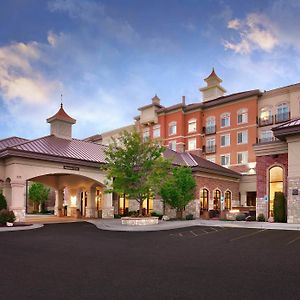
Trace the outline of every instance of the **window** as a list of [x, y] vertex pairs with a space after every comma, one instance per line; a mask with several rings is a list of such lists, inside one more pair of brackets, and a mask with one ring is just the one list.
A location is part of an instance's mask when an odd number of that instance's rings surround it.
[[242, 109], [238, 111], [237, 119], [237, 123], [239, 124], [243, 124], [248, 122], [248, 110], [246, 109]]
[[225, 113], [221, 115], [221, 125], [222, 129], [224, 127], [229, 127], [230, 125], [230, 115], [229, 113]]
[[177, 126], [176, 122], [171, 122], [169, 125], [169, 135], [175, 135], [177, 132]]
[[224, 209], [231, 209], [231, 201], [232, 195], [230, 191], [227, 191], [225, 192], [224, 203], [225, 201], [224, 205]]
[[170, 141], [169, 144], [169, 149], [174, 150], [172, 151], [176, 151], [176, 141], [174, 140], [172, 141]]
[[155, 125], [153, 128], [153, 138], [157, 138], [160, 137], [160, 125]]
[[216, 162], [216, 157], [214, 156], [206, 156], [206, 160], [207, 160], [214, 163]]
[[248, 152], [238, 152], [237, 155], [237, 163], [240, 164], [247, 164], [248, 162]]
[[201, 211], [206, 210], [208, 210], [209, 205], [208, 204], [209, 193], [207, 189], [202, 189], [200, 192], [200, 209]]
[[220, 209], [221, 192], [220, 190], [219, 190], [215, 190], [214, 192], [214, 196], [213, 209]]
[[248, 132], [246, 131], [241, 131], [243, 132], [238, 132], [237, 135], [237, 144], [244, 144], [248, 143]]
[[196, 131], [197, 123], [195, 119], [191, 119], [193, 120], [189, 120], [188, 123], [188, 132], [191, 133], [189, 132], [194, 132]]
[[225, 147], [230, 145], [230, 134], [225, 134], [227, 135], [221, 135], [221, 147]]
[[226, 155], [221, 155], [220, 158], [222, 167], [223, 166], [229, 166], [230, 164], [230, 154], [224, 154]]
[[119, 197], [119, 204], [118, 211], [120, 215], [122, 215], [126, 213], [127, 212], [128, 212], [129, 203], [128, 196], [125, 194], [120, 194]]
[[273, 217], [274, 206], [274, 202], [275, 192], [283, 192], [283, 168], [279, 166], [273, 166], [269, 171], [269, 216]]
[[150, 137], [150, 131], [148, 127], [147, 127], [143, 129], [143, 141], [148, 141]]
[[216, 132], [215, 117], [211, 116], [213, 117], [208, 117], [206, 121], [206, 126], [205, 133], [208, 134], [212, 134]]
[[271, 130], [263, 130], [265, 131], [261, 131], [261, 135], [260, 140], [261, 143], [270, 142], [274, 140], [273, 133]]
[[143, 205], [143, 210], [144, 210], [143, 214], [147, 214], [146, 215], [151, 213], [153, 210], [153, 196], [151, 196], [147, 197], [145, 200], [144, 198]]
[[192, 139], [188, 139], [188, 150], [195, 150], [196, 148], [196, 138], [190, 138]]
[[273, 124], [273, 122], [272, 109], [269, 107], [265, 107], [260, 110], [259, 120], [259, 124], [260, 126], [264, 126]]
[[287, 103], [283, 103], [279, 105], [278, 104], [277, 109], [276, 122], [283, 122], [289, 120], [289, 108]]
[[210, 138], [212, 139], [207, 139], [206, 142], [206, 153], [214, 153], [216, 149], [215, 140], [215, 138]]

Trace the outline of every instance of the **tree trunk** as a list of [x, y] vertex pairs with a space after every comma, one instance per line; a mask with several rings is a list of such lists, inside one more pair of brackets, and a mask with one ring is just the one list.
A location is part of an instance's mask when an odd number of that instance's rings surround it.
[[143, 215], [143, 200], [139, 200], [139, 216], [142, 217]]
[[179, 209], [179, 207], [176, 211], [176, 218], [178, 219], [182, 219], [183, 215], [183, 209]]

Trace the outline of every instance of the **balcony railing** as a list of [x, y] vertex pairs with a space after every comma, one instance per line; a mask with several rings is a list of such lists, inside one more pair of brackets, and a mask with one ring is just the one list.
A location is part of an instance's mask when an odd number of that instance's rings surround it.
[[207, 154], [210, 153], [215, 153], [216, 151], [216, 145], [210, 145], [205, 147], [205, 151]]
[[211, 125], [206, 127], [205, 128], [205, 134], [209, 135], [210, 134], [215, 134], [216, 132], [216, 126], [215, 125]]
[[273, 117], [272, 115], [266, 118], [259, 118], [259, 126], [262, 126], [260, 127], [265, 126], [272, 125], [273, 123]]
[[275, 141], [279, 140], [278, 139], [272, 136], [269, 137], [259, 138], [258, 141], [259, 144], [264, 143], [269, 143]]
[[281, 123], [289, 120], [290, 118], [290, 112], [284, 112], [286, 113], [282, 113], [276, 114], [275, 119], [275, 123]]

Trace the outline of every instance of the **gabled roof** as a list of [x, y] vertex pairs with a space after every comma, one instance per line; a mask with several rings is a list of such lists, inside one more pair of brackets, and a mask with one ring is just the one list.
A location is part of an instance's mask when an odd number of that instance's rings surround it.
[[30, 157], [37, 158], [42, 155], [44, 159], [48, 158], [48, 160], [51, 160], [51, 157], [62, 158], [98, 163], [105, 163], [105, 155], [104, 151], [106, 147], [102, 145], [81, 140], [74, 139], [70, 140], [57, 137], [53, 135], [47, 136], [17, 144], [7, 148], [0, 152], [0, 157], [11, 156], [13, 155]]
[[67, 114], [63, 108], [63, 104], [61, 104], [61, 106], [59, 110], [56, 114], [46, 120], [48, 121], [46, 122], [50, 123], [56, 120], [64, 121], [69, 123], [74, 124], [76, 123], [76, 120], [71, 117]]
[[11, 137], [0, 140], [0, 151], [8, 147], [11, 147], [24, 142], [28, 141], [28, 140], [23, 138], [12, 136], [14, 137]]
[[165, 158], [169, 159], [174, 165], [191, 167], [194, 171], [200, 171], [204, 172], [217, 174], [231, 177], [236, 178], [240, 178], [241, 174], [229, 169], [209, 161], [196, 155], [186, 152], [181, 153], [174, 151], [170, 149], [166, 149], [163, 154]]

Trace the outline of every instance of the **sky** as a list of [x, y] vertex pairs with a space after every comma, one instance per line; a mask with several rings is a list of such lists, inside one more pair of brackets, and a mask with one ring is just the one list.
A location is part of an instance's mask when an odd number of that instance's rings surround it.
[[300, 82], [300, 1], [296, 0], [227, 0], [95, 0], [1, 0], [0, 15], [0, 139], [12, 136], [19, 136], [32, 139], [49, 134], [49, 125], [45, 120], [57, 112], [62, 98], [66, 112], [78, 121], [73, 127], [73, 137], [83, 138], [133, 123], [133, 118], [139, 114], [137, 108], [150, 103], [152, 97], [156, 94], [160, 97], [162, 105], [168, 106], [180, 102], [182, 95], [186, 96], [187, 103], [201, 102], [199, 89], [205, 85], [203, 79], [209, 75], [213, 66], [228, 94], [253, 89], [267, 90]]

